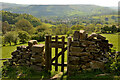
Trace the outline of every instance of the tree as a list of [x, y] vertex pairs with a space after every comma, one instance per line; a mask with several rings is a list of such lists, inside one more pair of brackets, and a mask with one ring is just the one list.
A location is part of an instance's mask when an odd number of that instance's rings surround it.
[[57, 25], [56, 29], [56, 33], [57, 35], [62, 34], [64, 33], [62, 33], [63, 29], [62, 24], [58, 25]]
[[91, 33], [95, 31], [95, 27], [94, 26], [96, 25], [92, 24], [87, 25], [85, 28], [84, 26], [84, 30], [88, 33]]
[[56, 28], [56, 27], [54, 26], [50, 27], [51, 31], [52, 29], [53, 35], [56, 30]]
[[113, 27], [104, 26], [106, 27], [101, 28], [101, 32], [104, 33], [105, 33], [109, 32], [110, 34], [110, 32], [113, 33], [117, 32], [118, 30], [118, 28], [114, 25], [111, 26]]
[[13, 33], [12, 31], [13, 35], [13, 41], [12, 41], [16, 46], [17, 44], [17, 43], [19, 40], [18, 33], [14, 31]]
[[73, 34], [73, 32], [71, 28], [66, 34], [67, 34], [67, 36], [68, 38], [70, 34]]
[[18, 29], [28, 32], [30, 34], [34, 32], [34, 30], [33, 26], [28, 20], [24, 19], [20, 19], [16, 24], [17, 29]]
[[36, 29], [37, 32], [43, 32], [48, 29], [47, 26], [43, 25], [39, 26], [37, 26]]
[[30, 35], [25, 31], [19, 31], [18, 34], [19, 39], [20, 37], [20, 42], [24, 43], [28, 41], [30, 39]]
[[70, 28], [73, 30], [79, 30], [84, 28], [84, 26], [82, 25], [74, 25]]
[[118, 32], [120, 32], [120, 28], [118, 28]]
[[100, 32], [101, 31], [102, 25], [100, 24], [96, 24], [96, 32]]
[[[66, 34], [67, 33], [69, 29], [67, 25], [65, 24], [61, 24], [57, 25], [54, 29], [55, 29], [55, 34], [59, 35], [64, 34]], [[53, 30], [53, 29], [52, 28], [52, 30]]]
[[5, 41], [4, 36], [2, 36], [2, 40], [0, 41], [2, 41], [2, 45], [5, 46], [6, 42]]
[[40, 42], [40, 41], [44, 41], [45, 39], [45, 33], [43, 32], [39, 32], [38, 34], [34, 34], [31, 39], [34, 39]]
[[13, 40], [13, 34], [10, 32], [9, 32], [5, 34], [4, 39], [5, 43], [9, 43], [11, 47], [11, 43]]
[[117, 29], [115, 25], [112, 25], [111, 29], [111, 33], [113, 33], [117, 32]]
[[67, 33], [69, 30], [68, 25], [64, 24], [63, 25], [64, 29], [63, 30], [63, 34], [67, 34]]
[[5, 22], [2, 22], [2, 31], [4, 35], [8, 30], [9, 28], [9, 24], [6, 20]]
[[26, 14], [22, 14], [12, 13], [8, 11], [2, 11], [4, 10], [0, 11], [0, 12], [2, 15], [3, 16], [0, 15], [1, 18], [2, 16], [2, 20], [3, 22], [8, 21], [9, 24], [15, 24], [18, 20], [25, 19], [27, 20], [35, 27], [42, 24], [42, 23], [39, 18], [37, 18], [29, 14], [24, 13]]
[[34, 29], [36, 30], [35, 34], [43, 33], [46, 34], [52, 34], [52, 29], [46, 25], [42, 24], [44, 25], [38, 26]]
[[9, 27], [9, 31], [15, 31], [16, 30], [16, 26], [14, 25], [10, 25]]
[[111, 30], [110, 29], [108, 26], [103, 26], [105, 27], [101, 28], [101, 32], [104, 33], [108, 33], [106, 32]]
[[25, 14], [27, 13], [20, 15], [17, 17], [17, 20], [23, 19], [23, 18], [29, 21], [33, 26], [34, 27], [35, 27], [42, 24], [39, 18], [37, 18], [29, 14]]
[[18, 34], [15, 32], [8, 32], [4, 35], [4, 39], [3, 37], [4, 41], [3, 39], [4, 43], [9, 43], [10, 45], [10, 47], [12, 42], [16, 44], [15, 45], [17, 44], [18, 40]]

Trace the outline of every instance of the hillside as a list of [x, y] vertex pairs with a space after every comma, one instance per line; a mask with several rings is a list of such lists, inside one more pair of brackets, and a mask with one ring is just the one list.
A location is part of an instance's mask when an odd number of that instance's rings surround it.
[[[47, 16], [78, 16], [93, 15], [102, 15], [113, 14], [117, 14], [117, 11], [116, 10], [111, 8], [98, 6], [94, 5], [28, 5], [24, 6], [26, 5], [21, 5], [17, 6], [17, 4], [11, 7], [5, 7], [5, 5], [4, 5], [5, 3], [2, 3], [4, 6], [3, 10], [12, 12], [13, 13], [25, 13], [30, 14], [36, 17]], [[6, 4], [10, 5], [11, 4], [7, 3]]]
[[9, 3], [5, 3], [1, 2], [3, 3], [0, 2], [1, 5], [2, 3], [2, 7], [1, 8], [3, 9], [7, 8], [20, 7], [24, 7], [28, 5], [15, 4]]
[[42, 24], [42, 22], [40, 21], [41, 20], [31, 15], [27, 14], [21, 14], [13, 13], [6, 11], [0, 11], [0, 14], [3, 14], [1, 15], [0, 16], [1, 18], [2, 16], [2, 22], [8, 21], [7, 22], [10, 24], [14, 24], [20, 20], [21, 19], [26, 19], [27, 20], [35, 27]]

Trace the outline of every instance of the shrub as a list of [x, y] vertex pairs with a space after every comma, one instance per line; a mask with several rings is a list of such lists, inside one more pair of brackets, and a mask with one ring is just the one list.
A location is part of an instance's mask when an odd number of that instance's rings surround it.
[[4, 65], [2, 69], [2, 78], [29, 78], [32, 74], [33, 71], [34, 73], [34, 69], [30, 68], [32, 67], [24, 66], [11, 66], [8, 64], [6, 65]]
[[66, 34], [67, 34], [67, 37], [74, 32], [70, 29]]
[[24, 19], [20, 19], [17, 23], [16, 21], [16, 25], [15, 23], [17, 29], [21, 29], [20, 30], [28, 32], [30, 34], [34, 32], [34, 27], [33, 26], [28, 20]]
[[3, 44], [8, 43], [11, 45], [12, 42], [16, 44], [14, 45], [16, 45], [19, 39], [18, 36], [17, 32], [15, 32], [11, 31], [11, 32], [6, 33], [3, 38]]
[[30, 35], [25, 31], [19, 31], [18, 34], [19, 39], [20, 37], [20, 42], [25, 43], [30, 39]]
[[109, 61], [106, 65], [106, 71], [109, 72], [113, 73], [117, 75], [120, 75], [120, 54], [119, 56], [117, 52], [116, 51], [115, 56], [114, 58], [109, 57]]
[[120, 32], [118, 32], [118, 35], [120, 35]]
[[16, 46], [17, 44], [17, 43], [19, 40], [18, 33], [16, 32], [12, 32], [13, 34], [13, 41], [12, 41]]
[[36, 40], [40, 42], [40, 41], [44, 41], [45, 39], [45, 33], [44, 32], [40, 32], [37, 34], [35, 34], [31, 36], [31, 39]]

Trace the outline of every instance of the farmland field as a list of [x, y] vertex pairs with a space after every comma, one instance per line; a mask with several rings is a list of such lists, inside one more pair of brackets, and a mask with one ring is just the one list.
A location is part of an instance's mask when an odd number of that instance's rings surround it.
[[[14, 49], [15, 51], [17, 46], [26, 45], [27, 47], [27, 42], [26, 44], [22, 44], [9, 46], [10, 45], [6, 46], [3, 46], [2, 49], [2, 58], [11, 58], [11, 53], [12, 51], [13, 53]], [[120, 52], [120, 45], [118, 46], [119, 41], [118, 43], [118, 37], [120, 37], [120, 34], [119, 36], [116, 34], [103, 34], [101, 35], [105, 36], [108, 41], [109, 39], [109, 43], [112, 43], [114, 45], [113, 48], [114, 50], [115, 48], [118, 52], [118, 49]], [[52, 52], [52, 58], [55, 56], [54, 51], [55, 53], [55, 49], [53, 47]], [[67, 50], [65, 53], [65, 62], [67, 62]], [[61, 63], [61, 55], [58, 60], [59, 63]], [[38, 43], [41, 44], [39, 43], [45, 44], [45, 41], [41, 42]], [[61, 50], [62, 49], [58, 49], [59, 53]], [[64, 41], [67, 41], [67, 37], [66, 40]], [[60, 36], [62, 36], [61, 34]]]
[[101, 34], [105, 37], [106, 37], [106, 39], [110, 41], [108, 42], [113, 44], [113, 49], [117, 49], [115, 50], [120, 51], [120, 35], [116, 34]]
[[[110, 44], [111, 42], [114, 46], [113, 45], [113, 49], [116, 49], [118, 51], [119, 50], [120, 52], [120, 44], [119, 46], [120, 40], [117, 38], [120, 38], [120, 35], [114, 34], [101, 34], [106, 37], [107, 41], [108, 39]], [[13, 52], [16, 48], [18, 46], [23, 45], [27, 45], [27, 43], [25, 44], [14, 45], [16, 46], [12, 45], [13, 46], [3, 46], [2, 49], [2, 58], [10, 58], [11, 56], [11, 52]], [[40, 43], [44, 44], [46, 42], [42, 41], [44, 42], [39, 42], [40, 45]], [[67, 37], [66, 40], [67, 42]], [[53, 48], [53, 50], [54, 50], [54, 49]], [[59, 49], [59, 51], [60, 51], [60, 50]], [[67, 52], [67, 51], [66, 50], [66, 52]], [[54, 56], [54, 55], [53, 54], [53, 56]], [[65, 60], [66, 62], [66, 59]]]
[[[17, 49], [16, 48], [17, 46], [26, 45], [27, 45], [27, 43], [25, 44], [21, 44], [14, 46], [16, 45], [8, 46], [10, 45], [2, 47], [2, 58], [11, 58], [11, 52]], [[120, 37], [120, 34], [119, 36], [116, 34], [101, 34], [107, 38], [108, 41], [109, 39], [109, 43], [111, 43], [115, 46], [112, 48], [120, 51], [120, 45], [118, 46], [119, 41], [118, 43], [118, 37]], [[55, 67], [53, 65], [52, 67], [52, 72], [53, 76], [54, 74], [59, 72], [61, 69], [61, 67], [58, 67], [58, 72], [55, 71]], [[52, 52], [52, 59], [55, 55], [55, 52], [54, 54], [55, 50], [53, 47]], [[65, 53], [65, 62], [67, 62], [67, 50]], [[58, 60], [58, 63], [61, 63], [61, 55]], [[45, 44], [45, 41], [41, 42], [38, 43], [41, 44], [39, 43]], [[58, 52], [62, 51], [60, 50], [62, 49], [58, 49]], [[63, 35], [58, 36], [60, 37]], [[67, 41], [67, 37], [66, 40], [64, 41]], [[66, 77], [65, 75], [64, 78]], [[93, 74], [92, 76], [94, 76]], [[39, 77], [38, 75], [37, 77]], [[66, 67], [65, 68], [66, 70]], [[66, 71], [65, 70], [65, 72], [66, 72]], [[109, 77], [109, 76], [108, 75], [108, 77]]]

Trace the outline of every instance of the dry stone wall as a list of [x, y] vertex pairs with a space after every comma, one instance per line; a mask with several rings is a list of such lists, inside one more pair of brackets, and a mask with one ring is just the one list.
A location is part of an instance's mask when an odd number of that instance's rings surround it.
[[[85, 31], [75, 31], [73, 35], [73, 41], [72, 38], [68, 38], [68, 57], [67, 55], [68, 59], [67, 65], [68, 75], [71, 75], [77, 72], [81, 72], [83, 70], [99, 69], [104, 70], [104, 64], [108, 62], [109, 52], [111, 51], [110, 47], [111, 49], [113, 46], [113, 45], [108, 43], [108, 39], [107, 41], [106, 38], [98, 34], [96, 34], [94, 33], [89, 36], [88, 35]], [[26, 66], [24, 65], [31, 67], [36, 70], [39, 71], [43, 70], [45, 66], [45, 60], [44, 45], [42, 44], [38, 44], [36, 40], [31, 40], [28, 42], [28, 46], [18, 46], [16, 51], [15, 49], [15, 51], [11, 53], [12, 57], [13, 58], [8, 60], [10, 61], [6, 61], [2, 63], [5, 65], [16, 66]]]
[[18, 46], [16, 51], [15, 49], [15, 51], [11, 53], [12, 57], [13, 58], [8, 61], [3, 62], [4, 65], [17, 66], [27, 66], [31, 67], [36, 70], [39, 71], [43, 70], [45, 62], [44, 53], [44, 46], [45, 45], [41, 44], [38, 45], [36, 40], [31, 40], [28, 42], [28, 46]]
[[75, 31], [73, 35], [73, 42], [72, 40], [68, 42], [69, 49], [68, 50], [68, 63], [67, 67], [68, 71], [68, 75], [71, 75], [77, 72], [81, 72], [83, 70], [100, 69], [103, 70], [106, 68], [104, 68], [104, 64], [108, 62], [109, 51], [110, 53], [111, 49], [110, 49], [113, 45], [108, 43], [108, 39], [107, 41], [106, 38], [98, 34], [91, 34], [89, 37], [88, 35], [85, 31], [81, 30], [82, 31]]

